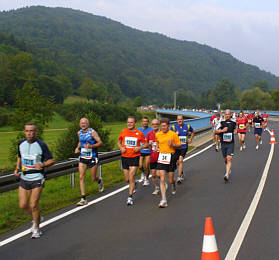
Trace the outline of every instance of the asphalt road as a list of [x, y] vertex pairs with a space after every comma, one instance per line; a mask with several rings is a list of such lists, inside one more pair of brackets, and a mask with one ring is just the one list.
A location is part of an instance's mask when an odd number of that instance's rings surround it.
[[[205, 217], [211, 216], [213, 220], [217, 243], [221, 259], [224, 259], [231, 245], [256, 191], [264, 169], [270, 150], [270, 135], [264, 131], [263, 136], [263, 144], [257, 152], [255, 148], [255, 143], [252, 133], [247, 134], [247, 149], [240, 153], [238, 144], [236, 144], [231, 178], [228, 184], [224, 183], [223, 176], [225, 169], [221, 153], [216, 151], [212, 148], [185, 162], [186, 179], [179, 187], [176, 195], [171, 195], [169, 188], [167, 197], [169, 206], [164, 209], [157, 208], [161, 197], [152, 195], [153, 186], [144, 187], [140, 186], [135, 196], [135, 204], [131, 207], [126, 207], [127, 189], [105, 200], [84, 209], [42, 228], [44, 235], [38, 240], [31, 240], [29, 234], [6, 245], [0, 247], [0, 259], [122, 259], [188, 259], [192, 260], [201, 258], [201, 252]], [[279, 202], [277, 198], [279, 178], [278, 174], [278, 148], [275, 144], [275, 149], [265, 188], [258, 206], [236, 259], [260, 259], [279, 259], [278, 235], [279, 225]], [[276, 139], [278, 141], [278, 122], [272, 122], [271, 126], [275, 129]], [[27, 227], [25, 226], [4, 235], [7, 237]]]

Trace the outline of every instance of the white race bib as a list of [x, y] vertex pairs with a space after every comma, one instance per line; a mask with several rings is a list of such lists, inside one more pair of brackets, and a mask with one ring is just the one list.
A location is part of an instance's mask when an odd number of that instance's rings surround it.
[[158, 161], [156, 162], [160, 163], [165, 164], [170, 164], [171, 158], [171, 153], [159, 153]]
[[22, 168], [24, 168], [24, 170], [33, 169], [35, 169], [36, 159], [37, 158], [36, 155], [22, 155], [21, 162], [22, 160]]
[[133, 148], [137, 146], [137, 141], [139, 140], [135, 137], [125, 137], [125, 141], [124, 143], [127, 149], [128, 148]]
[[185, 144], [187, 144], [187, 136], [179, 136], [179, 140], [180, 139], [182, 145]]
[[224, 133], [223, 136], [223, 141], [226, 142], [231, 142], [232, 140], [232, 133]]
[[261, 124], [259, 123], [255, 123], [255, 128], [261, 128]]
[[84, 159], [92, 159], [92, 149], [90, 148], [81, 148], [80, 157]]

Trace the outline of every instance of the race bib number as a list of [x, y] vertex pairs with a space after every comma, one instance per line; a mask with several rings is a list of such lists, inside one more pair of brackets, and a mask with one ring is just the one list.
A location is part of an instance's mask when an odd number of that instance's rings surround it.
[[239, 129], [243, 130], [244, 129], [246, 128], [245, 124], [239, 124]]
[[179, 136], [179, 138], [181, 142], [182, 146], [184, 144], [187, 144], [187, 137], [185, 136]]
[[25, 170], [31, 169], [35, 169], [36, 160], [36, 156], [34, 155], [23, 155], [22, 158], [22, 168], [27, 169]]
[[160, 163], [165, 164], [170, 164], [171, 158], [171, 153], [159, 153], [158, 161], [156, 162]]
[[139, 140], [135, 137], [125, 137], [125, 141], [124, 143], [127, 149], [128, 148], [133, 148], [137, 146], [137, 141]]
[[255, 123], [255, 128], [261, 128], [261, 124], [259, 123]]
[[223, 141], [227, 142], [231, 142], [232, 140], [232, 133], [224, 133], [223, 136]]
[[81, 148], [81, 150], [80, 157], [84, 159], [91, 159], [92, 157], [92, 149], [90, 148]]

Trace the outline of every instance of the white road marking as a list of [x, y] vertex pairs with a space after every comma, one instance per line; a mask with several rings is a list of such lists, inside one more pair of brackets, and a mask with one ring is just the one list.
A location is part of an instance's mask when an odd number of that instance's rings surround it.
[[273, 155], [274, 151], [274, 144], [272, 144], [271, 147], [267, 162], [264, 169], [260, 182], [253, 199], [247, 212], [238, 231], [230, 248], [226, 256], [225, 260], [232, 260], [236, 259], [238, 253], [246, 234], [257, 207], [258, 204], [266, 181], [269, 170]]
[[[46, 221], [42, 222], [39, 227], [43, 227], [48, 225], [56, 221], [72, 214], [89, 206], [97, 203], [110, 197], [123, 191], [124, 190], [128, 189], [129, 185], [126, 185], [108, 194], [89, 202], [87, 205], [81, 207], [77, 207], [73, 209], [59, 215]], [[15, 235], [2, 241], [0, 241], [0, 247], [5, 245], [18, 239], [30, 233], [30, 229], [28, 229]], [[198, 155], [204, 151], [205, 151], [211, 147], [212, 145], [211, 143], [211, 145], [192, 155], [185, 159], [186, 160], [188, 160], [193, 157]], [[141, 182], [141, 180], [137, 181], [140, 182]]]

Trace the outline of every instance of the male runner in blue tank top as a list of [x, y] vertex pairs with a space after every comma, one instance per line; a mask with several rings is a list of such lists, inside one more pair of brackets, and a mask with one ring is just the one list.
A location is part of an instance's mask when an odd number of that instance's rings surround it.
[[31, 229], [31, 238], [39, 238], [42, 233], [39, 228], [39, 225], [43, 218], [40, 216], [39, 203], [40, 196], [44, 185], [45, 176], [44, 175], [44, 167], [54, 164], [54, 160], [51, 153], [48, 148], [46, 144], [40, 140], [36, 138], [37, 132], [37, 126], [33, 123], [26, 123], [24, 131], [26, 139], [20, 141], [18, 145], [18, 154], [16, 166], [14, 173], [16, 176], [20, 176], [18, 195], [19, 195], [19, 204], [20, 208], [24, 210], [25, 213], [32, 216], [33, 222]]
[[[144, 187], [145, 186], [149, 185], [149, 181], [148, 179], [150, 171], [150, 167], [149, 169], [150, 163], [150, 156], [151, 152], [150, 148], [146, 148], [141, 150], [141, 154], [139, 164], [139, 168], [142, 172], [142, 178]], [[142, 120], [142, 127], [139, 127], [138, 130], [140, 130], [144, 135], [146, 139], [148, 133], [153, 130], [152, 128], [148, 126], [149, 122], [149, 121], [148, 117], [143, 117]], [[145, 164], [143, 167], [144, 162], [144, 158], [145, 160]], [[142, 143], [141, 145], [143, 145]]]
[[88, 204], [87, 203], [85, 192], [85, 177], [87, 168], [90, 168], [90, 171], [92, 182], [96, 180], [99, 185], [99, 192], [102, 192], [104, 189], [104, 187], [102, 179], [97, 177], [98, 155], [97, 148], [102, 146], [103, 144], [97, 132], [91, 128], [89, 128], [89, 122], [87, 118], [80, 118], [80, 125], [81, 129], [82, 130], [78, 131], [79, 142], [75, 150], [75, 153], [80, 153], [79, 160], [79, 167], [78, 165], [80, 176], [80, 180], [81, 200], [76, 205], [81, 206]]
[[[189, 124], [185, 124], [184, 121], [183, 115], [179, 114], [181, 115], [177, 115], [177, 123], [171, 126], [170, 130], [171, 130], [177, 133], [180, 139], [182, 146], [176, 149], [176, 155], [178, 162], [178, 173], [177, 184], [181, 184], [184, 179], [183, 168], [183, 160], [187, 152], [188, 148], [188, 144], [190, 144], [191, 143], [195, 133], [194, 132], [193, 128]], [[189, 136], [190, 132], [191, 134], [190, 139]]]

